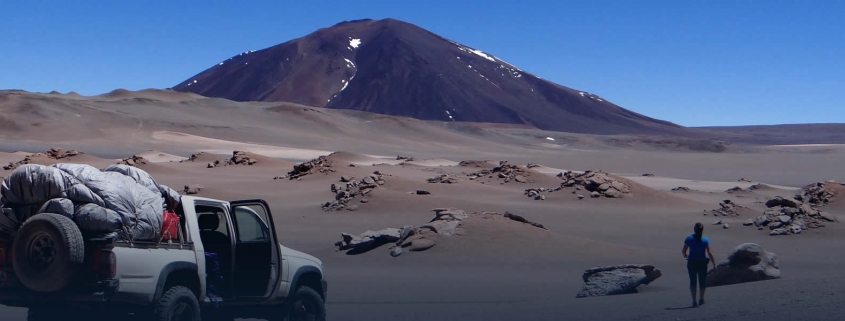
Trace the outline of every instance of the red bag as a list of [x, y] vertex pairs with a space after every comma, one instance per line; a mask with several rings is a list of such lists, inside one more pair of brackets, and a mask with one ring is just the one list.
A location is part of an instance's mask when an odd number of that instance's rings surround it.
[[162, 240], [167, 241], [174, 240], [178, 239], [178, 235], [179, 219], [178, 215], [172, 211], [166, 210], [163, 212], [162, 229]]

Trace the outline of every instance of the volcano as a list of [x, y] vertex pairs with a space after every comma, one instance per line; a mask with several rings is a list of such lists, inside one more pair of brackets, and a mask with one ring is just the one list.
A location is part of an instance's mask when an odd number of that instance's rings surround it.
[[306, 36], [264, 49], [247, 51], [225, 60], [174, 86], [173, 90], [239, 101], [282, 101], [327, 108], [355, 110], [427, 120], [514, 124], [554, 131], [597, 134], [664, 134], [684, 130], [681, 126], [642, 115], [623, 108], [595, 94], [566, 87], [537, 77], [493, 55], [442, 37], [412, 24], [392, 19], [376, 20], [365, 19], [344, 22], [318, 30]]

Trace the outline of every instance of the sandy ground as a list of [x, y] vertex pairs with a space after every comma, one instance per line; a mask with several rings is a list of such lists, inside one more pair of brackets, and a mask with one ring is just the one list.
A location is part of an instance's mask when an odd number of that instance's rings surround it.
[[[135, 154], [151, 161], [141, 167], [162, 183], [177, 188], [187, 184], [203, 184], [200, 196], [224, 199], [263, 198], [269, 202], [282, 244], [323, 259], [330, 286], [328, 305], [329, 320], [836, 320], [845, 317], [845, 277], [841, 272], [845, 224], [832, 224], [797, 235], [776, 237], [740, 223], [752, 217], [719, 217], [732, 227], [726, 230], [710, 224], [718, 218], [701, 215], [726, 198], [762, 213], [767, 197], [794, 195], [798, 188], [818, 181], [845, 180], [841, 165], [845, 149], [833, 145], [811, 152], [793, 147], [717, 153], [670, 150], [610, 149], [605, 146], [550, 144], [543, 132], [538, 139], [507, 135], [502, 132], [392, 118], [290, 106], [238, 105], [211, 100], [145, 93], [143, 98], [119, 92], [103, 97], [48, 97], [33, 105], [43, 118], [58, 117], [48, 111], [103, 117], [119, 112], [133, 115], [111, 121], [123, 127], [100, 129], [115, 135], [99, 136], [68, 126], [39, 132], [20, 127], [27, 137], [0, 136], [0, 164], [19, 161], [30, 152], [42, 152], [49, 147], [73, 148], [86, 153], [63, 161], [103, 167]], [[741, 243], [754, 242], [779, 255], [783, 279], [708, 289], [708, 304], [690, 310], [682, 242], [696, 222], [703, 222], [718, 261]], [[341, 234], [427, 223], [437, 207], [453, 207], [469, 211], [513, 212], [546, 226], [547, 231], [517, 223], [476, 220], [465, 223], [466, 235], [438, 239], [434, 249], [391, 258], [385, 246], [360, 255], [346, 255], [333, 246]], [[595, 266], [632, 263], [656, 265], [664, 275], [637, 294], [575, 300], [584, 270]], [[561, 180], [553, 175], [564, 170], [592, 170], [611, 172], [629, 180], [634, 196], [621, 199], [577, 199], [570, 188], [546, 195], [546, 200], [536, 201], [523, 195], [525, 188], [555, 187]], [[334, 198], [328, 187], [343, 175], [363, 177], [377, 170], [383, 173], [386, 181], [355, 211], [323, 211], [319, 205]], [[507, 161], [519, 165], [538, 163], [528, 177], [533, 183], [502, 183], [494, 179], [469, 180], [466, 175], [481, 168], [457, 166], [463, 160]], [[273, 180], [291, 170], [295, 163], [333, 152], [334, 173], [309, 175], [300, 180]], [[207, 163], [230, 156], [233, 150], [247, 151], [260, 158], [258, 164], [207, 168]], [[25, 320], [25, 309], [0, 308], [0, 320]], [[425, 180], [440, 173], [457, 174], [457, 184], [431, 184]], [[761, 182], [770, 188], [730, 195], [726, 190], [735, 186], [744, 188]], [[845, 198], [825, 208], [845, 221]], [[131, 109], [137, 98], [157, 100], [147, 110]], [[14, 121], [22, 127], [36, 117], [25, 114]], [[207, 152], [194, 162], [179, 162], [198, 152]], [[265, 108], [275, 108], [286, 116], [267, 116]], [[33, 163], [51, 164], [57, 161], [39, 156]], [[432, 195], [412, 195], [416, 189], [427, 189]], [[691, 192], [670, 191], [679, 185], [691, 188]], [[415, 157], [413, 161], [397, 161], [396, 155]], [[74, 132], [59, 136], [61, 130]]]

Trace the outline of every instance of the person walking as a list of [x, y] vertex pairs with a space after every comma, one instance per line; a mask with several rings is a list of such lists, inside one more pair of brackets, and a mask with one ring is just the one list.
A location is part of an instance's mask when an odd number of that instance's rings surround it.
[[[687, 267], [690, 283], [690, 289], [693, 302], [691, 307], [697, 307], [704, 304], [705, 286], [709, 263], [712, 262], [715, 268], [715, 260], [710, 250], [710, 240], [703, 233], [704, 226], [701, 222], [694, 224], [694, 233], [686, 237], [682, 251], [683, 255], [687, 260]], [[696, 281], [700, 292], [700, 298], [696, 303]]]

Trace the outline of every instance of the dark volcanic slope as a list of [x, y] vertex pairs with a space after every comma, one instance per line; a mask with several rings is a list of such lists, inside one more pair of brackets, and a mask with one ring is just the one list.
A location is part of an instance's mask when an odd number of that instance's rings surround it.
[[411, 24], [391, 19], [344, 22], [285, 43], [261, 50], [244, 52], [194, 76], [174, 87], [178, 91], [189, 91], [205, 96], [225, 98], [238, 101], [285, 101], [314, 106], [365, 111], [430, 120], [525, 124], [548, 130], [602, 134], [635, 133], [659, 134], [683, 131], [680, 126], [644, 116], [622, 108], [599, 96], [558, 85], [536, 77], [487, 53], [456, 43]]

